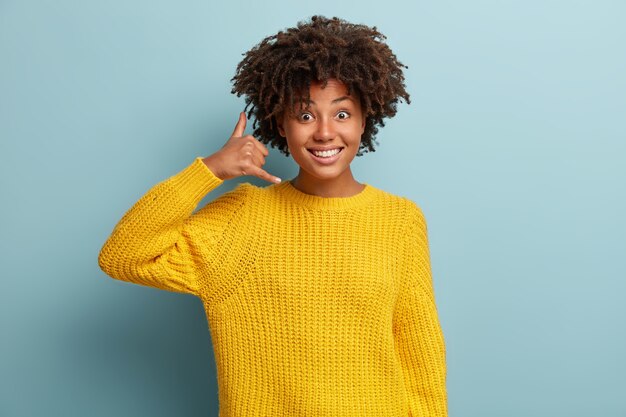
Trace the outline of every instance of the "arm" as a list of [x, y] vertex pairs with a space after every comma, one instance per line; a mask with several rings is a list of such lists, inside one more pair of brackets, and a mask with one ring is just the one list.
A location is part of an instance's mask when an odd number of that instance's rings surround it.
[[242, 185], [212, 201], [192, 216], [193, 211], [205, 195], [224, 182], [214, 174], [199, 156], [187, 167], [175, 175], [155, 185], [128, 210], [115, 227], [99, 253], [98, 262], [101, 269], [112, 278], [171, 291], [197, 295], [200, 263], [217, 263], [217, 246], [232, 218], [240, 212], [244, 202], [244, 194], [247, 188]]
[[446, 356], [444, 336], [439, 322], [432, 280], [426, 222], [420, 207], [413, 205], [407, 227], [407, 231], [403, 255], [401, 277], [402, 281], [399, 295], [394, 313], [393, 331], [406, 385], [409, 402], [410, 415], [416, 417], [447, 417], [446, 368]]

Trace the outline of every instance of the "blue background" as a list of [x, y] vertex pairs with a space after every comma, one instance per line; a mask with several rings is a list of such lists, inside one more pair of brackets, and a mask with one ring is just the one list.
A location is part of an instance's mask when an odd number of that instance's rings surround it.
[[[116, 281], [105, 275], [97, 265], [97, 253], [119, 219], [151, 186], [183, 169], [196, 157], [215, 153], [230, 136], [245, 101], [230, 94], [230, 80], [243, 53], [265, 37], [318, 13], [379, 27], [403, 64], [412, 105], [400, 104], [398, 114], [378, 134], [379, 149], [353, 161], [354, 178], [417, 201], [427, 217], [436, 295], [448, 353], [448, 388], [450, 417], [626, 416], [626, 219], [626, 53], [626, 4], [622, 1], [368, 1], [264, 2], [5, 0], [0, 3], [0, 183], [1, 189], [0, 416], [218, 416], [215, 367], [209, 331], [199, 298]], [[298, 174], [294, 161], [272, 148], [264, 169], [286, 180]], [[268, 182], [249, 176], [227, 181], [203, 200], [202, 205], [245, 180], [264, 187]]]

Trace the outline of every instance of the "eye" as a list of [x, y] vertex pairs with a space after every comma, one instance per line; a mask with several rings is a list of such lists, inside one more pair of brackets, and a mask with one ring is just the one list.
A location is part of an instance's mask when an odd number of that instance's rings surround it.
[[301, 113], [299, 117], [299, 120], [306, 122], [311, 120], [312, 119], [312, 115], [309, 113]]
[[344, 120], [350, 117], [350, 114], [346, 111], [341, 111], [336, 115], [340, 118], [338, 119]]

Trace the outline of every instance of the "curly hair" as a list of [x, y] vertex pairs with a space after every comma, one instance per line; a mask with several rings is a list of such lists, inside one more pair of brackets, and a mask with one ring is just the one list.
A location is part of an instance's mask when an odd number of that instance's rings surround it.
[[297, 26], [267, 37], [244, 54], [244, 59], [237, 65], [236, 74], [231, 80], [233, 84], [232, 93], [238, 96], [245, 95], [246, 110], [252, 105], [247, 114], [249, 118], [254, 115], [253, 134], [260, 142], [276, 147], [286, 155], [290, 155], [286, 140], [277, 132], [276, 120], [297, 103], [308, 103], [310, 99], [309, 90], [312, 81], [321, 82], [323, 89], [331, 77], [345, 84], [350, 94], [355, 93], [359, 97], [366, 124], [357, 156], [361, 156], [362, 152], [375, 151], [373, 143], [378, 144], [375, 137], [379, 127], [385, 127], [384, 119], [395, 116], [398, 102], [402, 97], [410, 105], [410, 96], [405, 88], [402, 68], [409, 68], [402, 64], [384, 41], [386, 37], [374, 27], [351, 23], [336, 17], [330, 19], [316, 14], [308, 21], [299, 21]]

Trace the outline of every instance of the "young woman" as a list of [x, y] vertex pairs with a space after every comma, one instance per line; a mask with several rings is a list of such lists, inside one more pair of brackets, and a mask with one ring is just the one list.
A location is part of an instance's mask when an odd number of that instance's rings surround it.
[[[200, 297], [206, 312], [216, 360], [221, 417], [272, 416], [447, 416], [445, 343], [437, 312], [431, 273], [426, 221], [420, 207], [406, 197], [396, 196], [354, 178], [349, 165], [362, 151], [374, 151], [373, 140], [384, 119], [395, 116], [398, 99], [410, 100], [404, 86], [403, 67], [375, 28], [314, 15], [310, 20], [266, 38], [246, 53], [235, 74], [233, 93], [246, 96], [246, 106], [255, 120], [253, 135], [245, 135], [246, 115], [242, 112], [230, 138], [221, 149], [208, 157], [197, 157], [188, 167], [151, 188], [120, 220], [99, 253], [99, 266], [112, 278]], [[284, 182], [263, 169], [268, 152], [267, 143], [294, 159], [300, 168], [297, 177]], [[202, 198], [229, 179], [251, 174], [272, 183], [262, 188], [244, 181], [193, 213]]]

